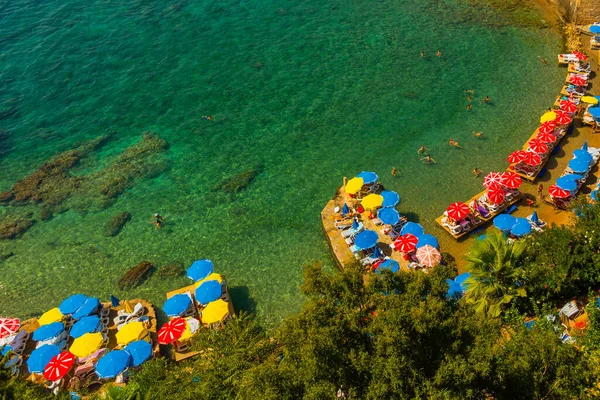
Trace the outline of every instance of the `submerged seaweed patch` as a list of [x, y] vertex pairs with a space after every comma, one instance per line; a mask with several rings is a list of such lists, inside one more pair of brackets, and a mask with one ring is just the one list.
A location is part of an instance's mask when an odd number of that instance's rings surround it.
[[224, 179], [215, 185], [213, 188], [214, 191], [221, 191], [225, 193], [237, 193], [247, 188], [254, 180], [264, 169], [264, 167], [261, 163], [238, 174]]
[[142, 261], [142, 262], [126, 271], [121, 277], [118, 282], [119, 289], [123, 290], [130, 289], [137, 286], [141, 285], [148, 277], [153, 266], [151, 262], [146, 261]]

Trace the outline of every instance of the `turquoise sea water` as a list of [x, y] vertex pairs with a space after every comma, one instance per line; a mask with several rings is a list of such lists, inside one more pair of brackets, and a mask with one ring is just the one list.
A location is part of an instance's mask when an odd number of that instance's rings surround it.
[[[534, 129], [540, 112], [552, 103], [565, 71], [539, 63], [537, 54], [552, 61], [560, 48], [560, 38], [548, 29], [510, 27], [493, 9], [474, 10], [460, 1], [415, 0], [368, 2], [266, 0], [262, 1], [31, 0], [0, 0], [0, 112], [10, 110], [0, 122], [0, 190], [6, 190], [55, 154], [109, 131], [117, 132], [115, 139], [91, 158], [100, 167], [149, 129], [169, 141], [168, 168], [160, 177], [138, 181], [109, 208], [82, 213], [71, 210], [34, 225], [21, 239], [0, 241], [0, 251], [15, 254], [0, 264], [0, 315], [37, 315], [75, 291], [97, 296], [144, 297], [162, 306], [165, 292], [190, 283], [185, 277], [164, 280], [154, 275], [144, 285], [123, 293], [115, 285], [122, 272], [145, 259], [159, 266], [176, 260], [188, 265], [197, 258], [212, 258], [218, 272], [225, 273], [238, 305], [255, 310], [262, 321], [272, 325], [303, 302], [298, 289], [303, 264], [317, 259], [332, 264], [321, 230], [319, 212], [343, 180], [364, 169], [378, 172], [385, 186], [402, 194], [401, 210], [441, 237], [443, 246], [452, 244], [432, 221], [449, 203], [478, 192], [481, 182], [470, 174], [475, 165], [484, 171], [506, 168], [505, 155], [524, 141]], [[265, 168], [245, 190], [232, 197], [211, 190], [219, 181], [260, 164]], [[117, 237], [107, 238], [102, 234], [108, 218], [124, 210], [134, 216]], [[430, 148], [437, 165], [423, 165], [415, 151], [423, 144]], [[158, 232], [147, 222], [156, 211], [168, 217], [166, 226]], [[463, 89], [476, 89], [471, 112]], [[449, 137], [459, 141], [463, 150], [448, 147]], [[483, 131], [486, 139], [476, 139], [470, 132]], [[13, 212], [13, 207], [0, 207], [2, 216]], [[388, 173], [393, 166], [400, 171], [395, 179]], [[492, 99], [491, 105], [480, 104], [486, 94]], [[214, 115], [214, 121], [201, 120], [201, 115]], [[444, 56], [434, 57], [439, 48]]]

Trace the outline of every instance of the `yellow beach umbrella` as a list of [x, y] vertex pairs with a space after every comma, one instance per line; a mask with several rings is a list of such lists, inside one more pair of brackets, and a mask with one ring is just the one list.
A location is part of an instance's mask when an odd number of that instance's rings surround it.
[[590, 104], [598, 104], [598, 99], [592, 96], [583, 96], [582, 98], [581, 96], [581, 101]]
[[215, 280], [219, 282], [221, 285], [223, 282], [223, 278], [221, 274], [215, 273], [211, 273], [205, 278], [195, 283], [195, 287], [197, 288], [198, 287], [203, 283], [210, 280]]
[[147, 330], [143, 323], [138, 321], [134, 321], [126, 324], [127, 325], [122, 326], [120, 330], [116, 333], [116, 337], [118, 345], [124, 346], [132, 342], [140, 339], [147, 335]]
[[373, 210], [379, 207], [383, 204], [383, 196], [382, 196], [378, 194], [369, 194], [363, 199], [361, 203], [363, 207], [367, 210]]
[[346, 185], [345, 188], [346, 193], [351, 194], [355, 194], [361, 189], [364, 184], [364, 180], [361, 178], [356, 177], [349, 180]]
[[74, 340], [72, 345], [70, 346], [69, 351], [76, 356], [82, 358], [90, 356], [92, 354], [102, 346], [104, 340], [102, 335], [99, 331], [98, 333], [87, 333]]
[[60, 312], [58, 308], [52, 308], [43, 314], [38, 320], [40, 326], [49, 324], [55, 322], [61, 321], [64, 319], [64, 315]]
[[554, 121], [556, 118], [556, 113], [553, 111], [549, 111], [542, 115], [543, 116], [539, 119], [541, 123], [549, 121]]
[[215, 301], [208, 304], [202, 311], [202, 322], [205, 324], [211, 324], [219, 322], [223, 320], [229, 313], [229, 308], [228, 303], [221, 299]]

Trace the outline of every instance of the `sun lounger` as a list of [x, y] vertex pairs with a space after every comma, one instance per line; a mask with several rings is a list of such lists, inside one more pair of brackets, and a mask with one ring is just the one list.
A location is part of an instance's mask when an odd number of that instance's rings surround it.
[[47, 344], [55, 345], [59, 345], [61, 344], [68, 339], [68, 331], [64, 330], [62, 332], [55, 337], [49, 339], [44, 341], [38, 341], [36, 344], [36, 349], [41, 347]]
[[23, 329], [14, 336], [9, 344], [13, 352], [17, 354], [22, 354], [26, 347], [28, 341], [31, 335]]
[[361, 223], [360, 222], [357, 228], [358, 229], [352, 229], [352, 228], [345, 230], [341, 232], [342, 237], [346, 239], [347, 238], [355, 235], [364, 229], [364, 225]]
[[338, 229], [343, 230], [349, 228], [352, 224], [352, 220], [350, 219], [347, 220], [335, 221], [335, 227]]
[[559, 54], [558, 57], [558, 63], [561, 64], [574, 63], [579, 61], [579, 59], [573, 54], [569, 53], [567, 54]]
[[95, 365], [90, 363], [76, 367], [73, 378], [70, 379], [69, 383], [69, 387], [77, 391], [83, 388], [86, 388], [92, 385], [102, 383], [102, 381], [95, 372]]
[[380, 258], [369, 256], [366, 257], [360, 260], [361, 264], [364, 266], [372, 264], [380, 260]]
[[16, 377], [20, 374], [20, 370], [23, 362], [23, 358], [22, 356], [18, 354], [14, 354], [4, 365], [5, 369], [10, 369], [11, 374]]
[[375, 217], [376, 218], [372, 218], [371, 221], [377, 226], [382, 225], [383, 223], [379, 218]]
[[113, 318], [113, 323], [118, 326], [132, 319], [142, 316], [145, 312], [145, 308], [141, 303], [137, 303], [134, 307], [132, 313], [128, 313], [123, 310], [119, 310], [117, 317]]

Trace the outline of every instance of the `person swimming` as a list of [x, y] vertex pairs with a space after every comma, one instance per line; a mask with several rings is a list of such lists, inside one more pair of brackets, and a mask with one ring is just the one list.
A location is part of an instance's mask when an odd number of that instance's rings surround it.
[[480, 176], [482, 172], [476, 167], [475, 167], [472, 172], [475, 177], [476, 177]]
[[428, 148], [427, 148], [423, 145], [419, 148], [418, 153], [419, 154], [423, 154], [428, 150], [430, 149]]
[[420, 159], [423, 160], [428, 164], [433, 163], [435, 164], [436, 162], [432, 159], [430, 155], [428, 155], [425, 157]]
[[483, 134], [480, 130], [480, 132], [473, 131], [473, 133], [476, 137], [481, 138], [483, 138]]
[[468, 104], [467, 106], [467, 110], [470, 110], [468, 111], [472, 110], [472, 108], [471, 104]]
[[155, 213], [153, 217], [149, 222], [150, 223], [154, 223], [155, 225], [155, 230], [158, 230], [162, 225], [166, 219], [166, 218], [162, 216], [159, 213]]
[[424, 51], [421, 51], [421, 57], [425, 57], [425, 55]]
[[489, 96], [485, 96], [485, 99], [484, 97], [483, 102], [488, 103], [490, 103], [490, 99]]
[[457, 148], [462, 148], [457, 141], [456, 141], [451, 138], [449, 140], [449, 145]]
[[212, 121], [214, 117], [211, 115], [207, 116], [201, 116], [202, 119]]
[[437, 58], [438, 57], [441, 57], [441, 52], [439, 49], [436, 53]]
[[396, 176], [397, 172], [397, 170], [394, 166], [391, 171], [392, 176]]

